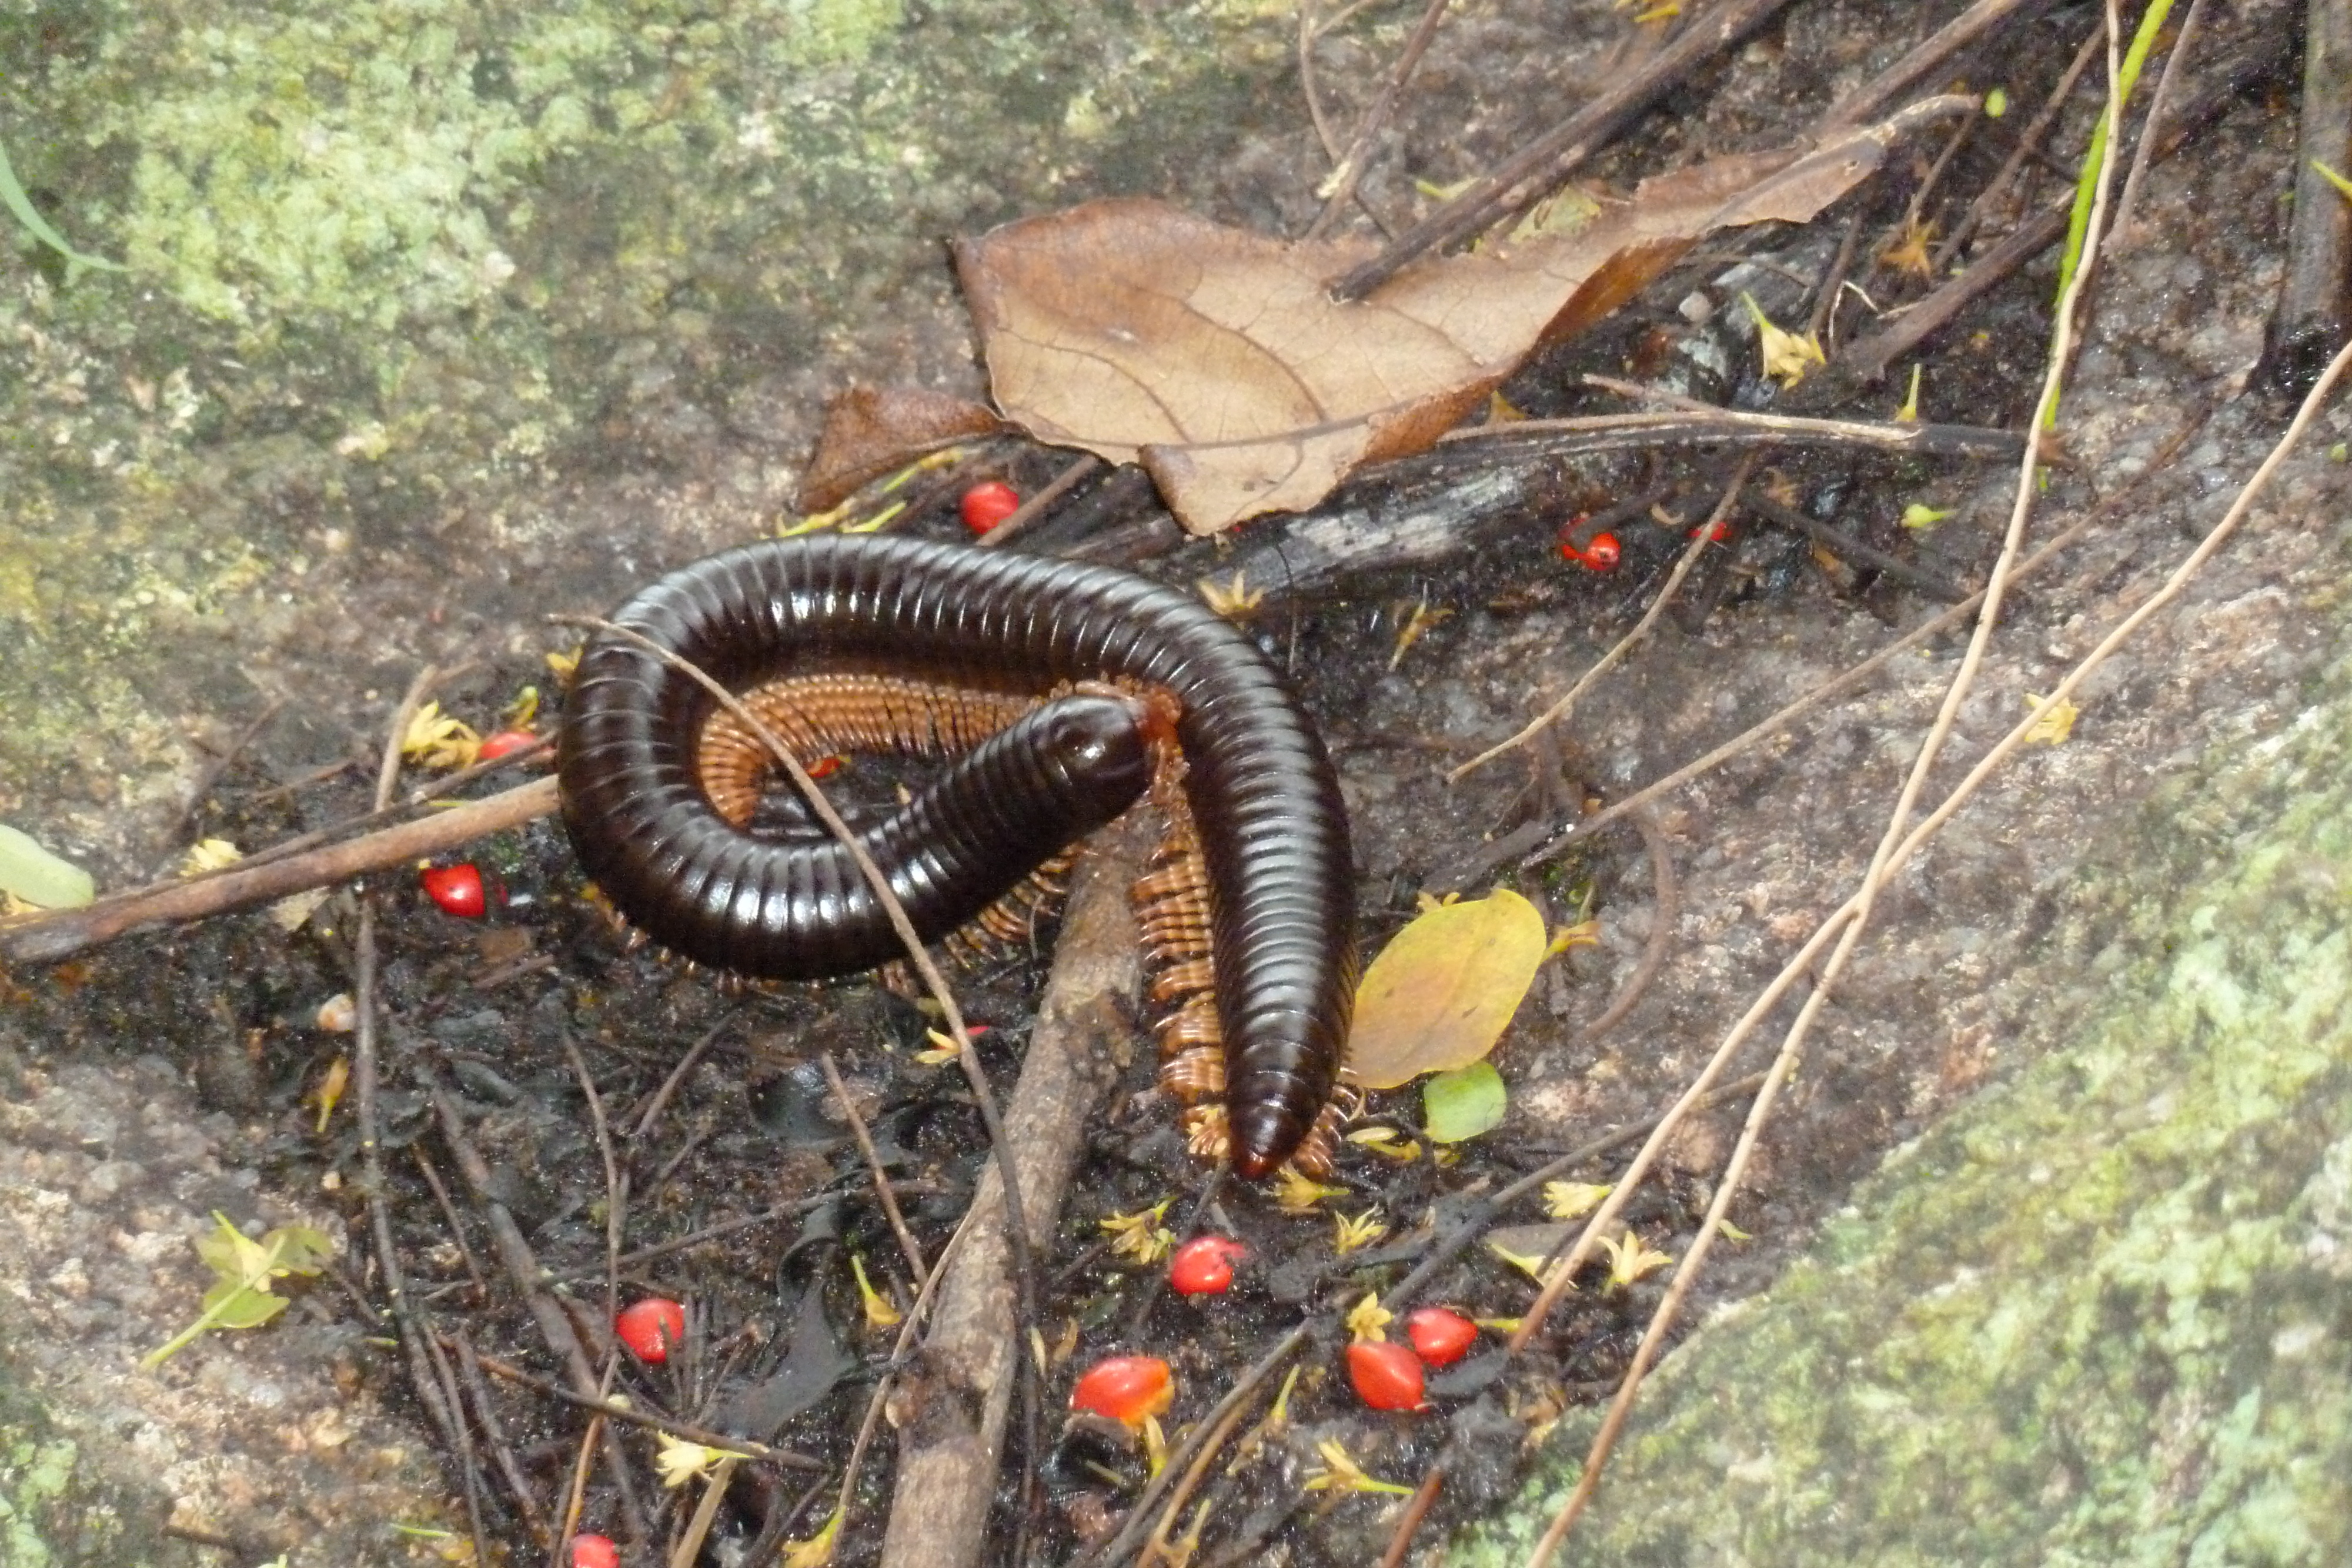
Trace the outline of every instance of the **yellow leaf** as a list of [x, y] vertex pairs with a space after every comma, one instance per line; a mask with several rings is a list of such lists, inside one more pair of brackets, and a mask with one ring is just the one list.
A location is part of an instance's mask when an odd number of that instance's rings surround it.
[[1780, 382], [1784, 388], [1794, 388], [1813, 366], [1826, 364], [1826, 357], [1817, 338], [1811, 334], [1793, 334], [1772, 323], [1751, 297], [1744, 292], [1740, 296], [1758, 329], [1764, 373]]
[[1401, 1164], [1412, 1162], [1419, 1157], [1423, 1148], [1418, 1141], [1403, 1137], [1392, 1128], [1378, 1125], [1360, 1129], [1346, 1134], [1346, 1142], [1365, 1148], [1376, 1155]]
[[1391, 674], [1398, 668], [1406, 653], [1432, 626], [1454, 614], [1451, 609], [1443, 607], [1433, 610], [1424, 599], [1416, 602], [1397, 636], [1388, 667]]
[[1907, 393], [1905, 401], [1894, 416], [1896, 423], [1916, 423], [1919, 419], [1918, 396], [1921, 384], [1923, 365], [1914, 363]]
[[2024, 736], [2025, 743], [2056, 746], [2067, 741], [2080, 709], [2070, 700], [2051, 701], [2038, 695], [2029, 694], [2026, 698], [2029, 706], [2035, 709], [2035, 717]]
[[1174, 1247], [1174, 1237], [1160, 1222], [1173, 1199], [1169, 1198], [1151, 1207], [1130, 1214], [1115, 1213], [1097, 1222], [1100, 1228], [1112, 1235], [1111, 1251], [1132, 1259], [1139, 1266], [1150, 1266], [1168, 1255]]
[[333, 1112], [348, 1084], [350, 1074], [349, 1058], [339, 1055], [331, 1064], [314, 1095], [318, 1109], [316, 1132], [320, 1136], [325, 1134]]
[[180, 876], [191, 877], [223, 869], [243, 859], [243, 852], [231, 840], [210, 838], [198, 841], [184, 852], [180, 867]]
[[1610, 1257], [1611, 1268], [1609, 1287], [1620, 1290], [1672, 1263], [1672, 1255], [1652, 1249], [1630, 1228], [1621, 1239], [1603, 1239], [1601, 1245]]
[[1303, 1490], [1358, 1492], [1371, 1492], [1402, 1496], [1412, 1496], [1414, 1488], [1378, 1479], [1364, 1472], [1337, 1438], [1321, 1440], [1317, 1449], [1324, 1463], [1307, 1471], [1302, 1479]]
[[1276, 1176], [1274, 1195], [1276, 1205], [1285, 1213], [1298, 1215], [1309, 1214], [1322, 1200], [1346, 1195], [1347, 1188], [1318, 1184], [1297, 1172], [1295, 1166], [1286, 1164]]
[[478, 755], [480, 737], [468, 725], [441, 713], [437, 702], [426, 702], [412, 716], [400, 745], [403, 755], [423, 767], [440, 768], [470, 767]]
[[1573, 1220], [1591, 1212], [1612, 1189], [1610, 1185], [1559, 1181], [1545, 1183], [1544, 1192], [1547, 1211], [1552, 1219], [1561, 1221]]
[[1334, 1215], [1336, 1250], [1342, 1255], [1373, 1243], [1387, 1234], [1388, 1228], [1381, 1217], [1380, 1208], [1374, 1207], [1353, 1218]]
[[664, 1433], [657, 1435], [656, 1466], [666, 1488], [675, 1489], [698, 1477], [708, 1475], [721, 1460], [743, 1458], [747, 1456], [734, 1451], [703, 1445]]
[[1360, 987], [1349, 1049], [1350, 1072], [1367, 1089], [1396, 1088], [1426, 1072], [1453, 1070], [1485, 1059], [1512, 1019], [1545, 954], [1548, 941], [1543, 917], [1524, 897], [1500, 889], [1486, 899], [1444, 905], [1415, 917], [1372, 962]]
[[903, 1320], [903, 1314], [887, 1297], [876, 1290], [869, 1282], [859, 1256], [851, 1253], [853, 1271], [861, 1300], [866, 1328], [877, 1331], [897, 1325]]
[[1916, 219], [1906, 220], [1902, 235], [1881, 252], [1880, 260], [1897, 272], [1908, 273], [1924, 279], [1933, 276], [1933, 267], [1930, 248], [1935, 234], [1935, 224]]
[[785, 1542], [780, 1559], [781, 1568], [825, 1568], [832, 1561], [843, 1517], [840, 1510], [836, 1507], [815, 1535], [808, 1539]]
[[1236, 570], [1229, 583], [1221, 583], [1206, 578], [1196, 582], [1197, 592], [1215, 613], [1228, 620], [1238, 620], [1245, 617], [1259, 608], [1265, 595], [1265, 589], [1248, 586], [1244, 571]]

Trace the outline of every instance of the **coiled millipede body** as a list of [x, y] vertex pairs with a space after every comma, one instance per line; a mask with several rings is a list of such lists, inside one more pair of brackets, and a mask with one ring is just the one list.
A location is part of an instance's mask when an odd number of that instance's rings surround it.
[[[1150, 870], [1136, 885], [1166, 1089], [1180, 1103], [1192, 1148], [1257, 1179], [1294, 1158], [1307, 1170], [1326, 1169], [1357, 969], [1348, 830], [1334, 773], [1319, 738], [1278, 675], [1249, 639], [1189, 595], [1112, 569], [897, 538], [826, 535], [748, 545], [689, 565], [638, 592], [613, 619], [734, 689], [803, 758], [847, 749], [952, 758], [943, 774], [863, 836], [927, 942], [977, 918], [993, 930], [1017, 925], [1027, 875], [1148, 791], [1167, 822]], [[686, 957], [750, 976], [807, 979], [870, 967], [897, 952], [867, 889], [836, 843], [753, 830], [764, 753], [692, 678], [625, 640], [600, 635], [583, 653], [559, 747], [563, 819], [584, 868], [628, 922]]]

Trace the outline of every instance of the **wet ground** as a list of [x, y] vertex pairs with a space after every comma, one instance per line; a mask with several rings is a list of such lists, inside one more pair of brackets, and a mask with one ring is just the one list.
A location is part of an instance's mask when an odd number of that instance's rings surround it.
[[[436, 695], [485, 728], [568, 638], [539, 619], [609, 603], [670, 565], [773, 528], [783, 514], [823, 400], [851, 379], [978, 391], [971, 348], [935, 237], [1103, 191], [1156, 190], [1229, 221], [1298, 232], [1327, 166], [1298, 106], [1288, 19], [1226, 7], [1037, 26], [1020, 7], [853, 8], [813, 55], [778, 17], [747, 7], [731, 37], [592, 15], [568, 41], [461, 21], [409, 83], [281, 84], [274, 109], [201, 87], [194, 22], [166, 47], [132, 15], [96, 8], [17, 39], [47, 62], [49, 135], [0, 121], [20, 176], [89, 246], [118, 233], [136, 289], [26, 251], [8, 277], [16, 435], [0, 471], [22, 544], [0, 604], [7, 659], [0, 813], [122, 886], [174, 861], [198, 832], [253, 847], [362, 807], [380, 731], [425, 663], [464, 667]], [[62, 968], [14, 974], [0, 1025], [8, 1087], [15, 1375], [58, 1407], [99, 1474], [154, 1489], [138, 1504], [259, 1559], [317, 1533], [340, 1562], [429, 1550], [388, 1533], [463, 1520], [435, 1487], [395, 1358], [353, 1304], [372, 1285], [353, 1200], [347, 1111], [320, 1133], [305, 1103], [343, 1042], [315, 1027], [317, 1006], [350, 982], [348, 911], [289, 938], [260, 915], [130, 941]], [[493, 1290], [478, 1297], [411, 1149], [435, 1149], [413, 1069], [433, 1063], [460, 1098], [542, 1262], [601, 1300], [604, 1170], [563, 1046], [576, 1045], [617, 1125], [707, 1036], [708, 1054], [625, 1155], [635, 1171], [632, 1247], [840, 1190], [724, 1246], [648, 1260], [630, 1278], [693, 1300], [711, 1351], [679, 1376], [650, 1373], [639, 1396], [675, 1408], [719, 1409], [763, 1391], [781, 1441], [836, 1459], [866, 1386], [850, 1369], [871, 1344], [839, 1242], [887, 1270], [889, 1240], [811, 1074], [814, 1052], [834, 1049], [914, 1183], [910, 1221], [928, 1244], [950, 1225], [975, 1168], [976, 1127], [896, 1000], [855, 988], [747, 1001], [627, 954], [585, 904], [560, 838], [543, 823], [476, 857], [493, 875], [492, 917], [467, 924], [386, 879], [383, 994], [394, 1069], [386, 1102], [414, 1289], [509, 1359], [530, 1362], [522, 1317]], [[2102, 930], [2123, 927], [2099, 874], [2140, 801], [2219, 749], [2259, 746], [2291, 723], [2342, 641], [2343, 420], [2331, 414], [2283, 476], [2245, 536], [2084, 697], [2066, 744], [2032, 750], [1890, 891], [1731, 1217], [1754, 1240], [1717, 1250], [1701, 1309], [1766, 1288], [1888, 1152], [2021, 1071], [2017, 1010], [2076, 1005], [2012, 988], [2057, 931], [2096, 986]], [[1530, 816], [1568, 820], [1706, 749], [1883, 644], [1937, 607], [1769, 533], [1737, 539], [1648, 645], [1580, 706], [1559, 752], [1441, 779], [1561, 693], [1641, 613], [1680, 531], [1643, 518], [1624, 527], [1626, 561], [1601, 577], [1568, 567], [1554, 548], [1565, 517], [1655, 484], [1719, 485], [1728, 463], [1689, 453], [1546, 471], [1541, 501], [1481, 522], [1444, 564], [1276, 595], [1257, 612], [1265, 645], [1294, 672], [1339, 759], [1359, 841], [1360, 907], [1373, 942], [1409, 917], [1415, 892]], [[1599, 946], [1542, 977], [1497, 1060], [1513, 1091], [1511, 1119], [1447, 1171], [1353, 1154], [1348, 1214], [1378, 1204], [1402, 1234], [1442, 1201], [1655, 1113], [1806, 934], [1851, 891], [1958, 653], [1956, 639], [1659, 806], [1676, 874], [1667, 962], [1605, 1037], [1579, 1028], [1631, 977], [1659, 919], [1642, 841], [1629, 831], [1509, 878], [1555, 921], [1591, 902]], [[2011, 601], [1946, 785], [2218, 517], [2284, 419], [2247, 385], [2279, 273], [2277, 217], [2293, 157], [2292, 95], [2259, 94], [2155, 171], [2137, 244], [2110, 260], [2042, 498], [2045, 536], [2115, 493], [2184, 424], [2194, 427], [2166, 469]], [[232, 112], [320, 161], [386, 122], [455, 125], [474, 147], [472, 172], [382, 243], [238, 267], [196, 242], [165, 173], [136, 160]], [[1389, 214], [1477, 169], [1622, 64], [1623, 17], [1591, 7], [1474, 5], [1447, 26], [1367, 199]], [[1472, 1432], [1479, 1459], [1433, 1519], [1445, 1527], [1516, 1479], [1517, 1437], [1548, 1395], [1584, 1399], [1621, 1369], [1660, 1282], [1591, 1296], [1559, 1319], [1541, 1365], [1447, 1396], [1452, 1425], [1367, 1424], [1335, 1381], [1307, 1385], [1286, 1455], [1229, 1503], [1245, 1525], [1340, 1436], [1368, 1469], [1409, 1483], [1449, 1432]], [[1617, 179], [1801, 125], [1931, 20], [1908, 5], [1795, 6], [1783, 25], [1681, 93], [1598, 173]], [[2013, 476], [2004, 465], [1807, 458], [1779, 466], [1881, 549], [1973, 580], [1989, 561]], [[1130, 1309], [1133, 1272], [1089, 1249], [1097, 1220], [1159, 1202], [1187, 1179], [1163, 1107], [1129, 1095], [1093, 1149], [1044, 1327], [1077, 1323], [1083, 1358], [1110, 1344]], [[192, 1314], [203, 1281], [187, 1242], [221, 1209], [240, 1222], [305, 1219], [338, 1231], [341, 1277], [310, 1291], [284, 1322], [211, 1338], [154, 1375], [131, 1369]], [[1335, 1281], [1328, 1219], [1237, 1197], [1225, 1213], [1268, 1266], [1217, 1316], [1164, 1302], [1139, 1334], [1204, 1387]], [[2053, 285], [2032, 267], [1932, 346], [1921, 410], [1929, 419], [2015, 426], [2031, 402]], [[1549, 358], [1506, 390], [1536, 414], [1589, 405], [1572, 378], [1641, 362], [1675, 305], [1738, 256], [1803, 240], [1745, 237], [1698, 259], [1595, 342]], [[1701, 1115], [1628, 1219], [1678, 1255], [1722, 1166], [1744, 1103]], [[2084, 7], [2054, 5], [1969, 68], [2038, 104], [2087, 25]], [[1375, 90], [1411, 17], [1370, 16], [1318, 50], [1318, 79], [1347, 124]], [[1391, 1521], [1375, 1499], [1314, 1510], [1276, 1538], [1302, 1563], [1365, 1561]], [[509, 1438], [543, 1492], [577, 1429], [551, 1406], [509, 1405]], [[1877, 236], [1899, 219], [1934, 147], [1834, 214]], [[368, 39], [257, 38], [221, 13], [257, 95], [268, 68]], [[1528, 1291], [1491, 1262], [1455, 1271], [1438, 1294], [1507, 1316]], [[991, 976], [978, 1010], [1002, 1026], [993, 1059], [1007, 1064], [1034, 977]], [[252, 178], [275, 203], [234, 235], [289, 225], [310, 177], [298, 158]], [[2007, 152], [1990, 134], [1940, 178], [1963, 202]], [[1153, 564], [1172, 581], [1230, 570], [1225, 547], [1199, 543]], [[797, 1486], [747, 1499], [733, 1540], [792, 1506]], [[518, 126], [537, 139], [504, 173], [481, 140]], [[2277, 7], [2225, 7], [2230, 37], [2285, 24]], [[1396, 658], [1397, 632], [1417, 604], [1448, 613]], [[232, 759], [218, 754], [273, 697], [285, 706]], [[1864, 290], [1883, 306], [1916, 292], [1885, 267]], [[1924, 537], [1895, 521], [1907, 504], [1952, 514]], [[728, 73], [747, 50], [790, 88]], [[1854, 407], [1891, 413], [1901, 388], [1873, 388]], [[815, 106], [861, 103], [854, 134]]]

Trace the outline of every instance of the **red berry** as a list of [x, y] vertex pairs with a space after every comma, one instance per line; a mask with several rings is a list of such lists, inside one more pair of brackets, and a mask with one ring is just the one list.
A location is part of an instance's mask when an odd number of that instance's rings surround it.
[[445, 913], [465, 918], [479, 918], [485, 914], [487, 904], [483, 880], [479, 872], [472, 863], [460, 863], [453, 866], [425, 868], [420, 875], [424, 890]]
[[1603, 531], [1593, 535], [1580, 559], [1589, 570], [1604, 571], [1612, 570], [1619, 563], [1621, 553], [1620, 542], [1612, 533]]
[[1347, 1346], [1348, 1368], [1352, 1385], [1361, 1400], [1370, 1408], [1393, 1411], [1412, 1410], [1423, 1407], [1423, 1364], [1409, 1346], [1392, 1342], [1359, 1342]]
[[1202, 1236], [1185, 1243], [1175, 1251], [1170, 1266], [1170, 1283], [1176, 1291], [1186, 1294], [1211, 1294], [1225, 1292], [1234, 1280], [1234, 1263], [1247, 1257], [1248, 1249], [1235, 1239], [1216, 1236]]
[[581, 1533], [572, 1538], [570, 1561], [572, 1568], [618, 1568], [619, 1557], [616, 1544], [605, 1536], [591, 1533]]
[[1475, 1342], [1478, 1332], [1475, 1324], [1459, 1314], [1442, 1307], [1425, 1307], [1410, 1313], [1406, 1322], [1406, 1334], [1413, 1349], [1427, 1366], [1440, 1369], [1459, 1360]]
[[671, 1347], [683, 1342], [686, 1331], [685, 1312], [678, 1302], [662, 1298], [646, 1298], [622, 1310], [615, 1321], [615, 1332], [620, 1340], [642, 1361], [652, 1364], [665, 1362]]
[[485, 762], [492, 761], [535, 744], [538, 737], [529, 730], [510, 729], [494, 733], [481, 741], [477, 753], [477, 761]]
[[965, 525], [976, 535], [985, 535], [1018, 510], [1022, 503], [1018, 493], [1010, 486], [1000, 481], [990, 481], [973, 486], [965, 492], [961, 500], [961, 513]]
[[1170, 1365], [1157, 1356], [1116, 1356], [1098, 1361], [1078, 1378], [1070, 1396], [1070, 1408], [1096, 1413], [1132, 1427], [1166, 1410], [1172, 1401], [1173, 1383]]
[[[1731, 529], [1727, 521], [1718, 519], [1706, 528], [1707, 542], [1721, 543], [1730, 538]], [[1694, 527], [1686, 537], [1694, 539], [1698, 538], [1701, 529]]]

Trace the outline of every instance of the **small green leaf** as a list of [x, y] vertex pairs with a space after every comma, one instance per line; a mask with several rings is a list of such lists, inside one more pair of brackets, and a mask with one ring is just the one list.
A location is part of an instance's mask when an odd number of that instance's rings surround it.
[[0, 149], [0, 201], [35, 238], [59, 253], [68, 264], [68, 277], [82, 267], [121, 272], [126, 270], [121, 264], [76, 250], [68, 240], [43, 218], [20, 185], [4, 151]]
[[1458, 1069], [1433, 1075], [1423, 1086], [1427, 1134], [1434, 1143], [1462, 1143], [1499, 1124], [1507, 1108], [1507, 1093], [1502, 1078], [1490, 1062], [1481, 1061]]
[[0, 890], [40, 908], [68, 908], [87, 905], [94, 899], [95, 884], [89, 873], [51, 852], [19, 830], [0, 823]]
[[195, 1241], [197, 1254], [217, 1278], [203, 1298], [201, 1314], [190, 1326], [142, 1359], [142, 1367], [154, 1368], [211, 1328], [254, 1328], [276, 1317], [289, 1303], [271, 1292], [271, 1281], [291, 1274], [316, 1275], [332, 1254], [332, 1242], [316, 1228], [293, 1225], [274, 1228], [257, 1240], [245, 1236], [226, 1217], [215, 1212], [216, 1229]]
[[1983, 99], [1983, 112], [1990, 119], [2000, 119], [2005, 115], [2008, 108], [2008, 100], [2004, 89], [1996, 87], [1986, 93]]

